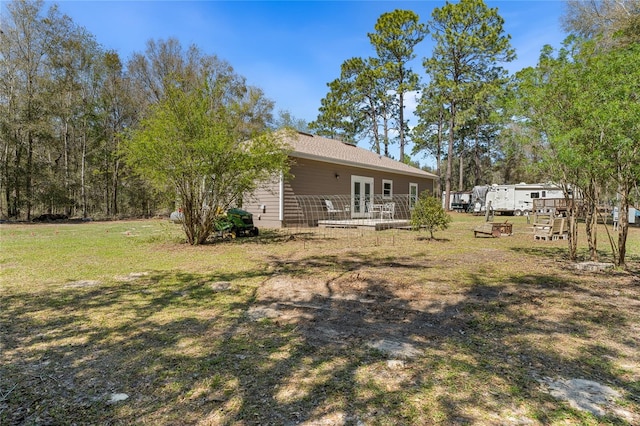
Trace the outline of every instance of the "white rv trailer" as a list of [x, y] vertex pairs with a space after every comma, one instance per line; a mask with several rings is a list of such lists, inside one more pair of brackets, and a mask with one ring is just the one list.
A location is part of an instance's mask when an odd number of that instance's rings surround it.
[[564, 198], [564, 193], [560, 187], [549, 183], [531, 184], [522, 183], [510, 185], [500, 185], [494, 184], [489, 187], [486, 194], [484, 206], [486, 207], [490, 206], [494, 213], [509, 214], [519, 216], [530, 213], [533, 207], [533, 199], [540, 199]]
[[[636, 207], [629, 206], [628, 213], [628, 224], [640, 224], [640, 210], [635, 208]], [[619, 220], [619, 207], [614, 207], [612, 212], [613, 216], [613, 220], [614, 224], [617, 224]]]

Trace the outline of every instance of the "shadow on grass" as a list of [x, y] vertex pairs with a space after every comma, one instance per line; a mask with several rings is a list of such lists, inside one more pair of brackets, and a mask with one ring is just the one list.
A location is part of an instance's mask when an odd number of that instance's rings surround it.
[[209, 240], [207, 244], [219, 245], [219, 244], [242, 245], [247, 245], [256, 244], [261, 245], [280, 244], [297, 240], [314, 240], [318, 241], [337, 240], [338, 238], [328, 233], [317, 232], [317, 230], [313, 231], [269, 229], [261, 229], [258, 236], [245, 236], [234, 238], [229, 238], [215, 237]]
[[[628, 289], [626, 304], [611, 290], [552, 273], [538, 273], [511, 277], [496, 285], [481, 274], [471, 275], [464, 291], [438, 293], [427, 287], [420, 294], [401, 293], [394, 278], [433, 266], [410, 258], [350, 253], [309, 257], [293, 262], [272, 256], [268, 272], [258, 268], [236, 274], [152, 273], [129, 282], [110, 283], [84, 288], [62, 288], [45, 295], [25, 292], [4, 297], [0, 303], [1, 354], [0, 377], [0, 423], [97, 424], [310, 424], [472, 424], [488, 417], [494, 423], [515, 422], [597, 422], [589, 415], [574, 411], [541, 391], [537, 379], [547, 376], [588, 378], [623, 390], [625, 407], [638, 413], [638, 383], [613, 361], [640, 350], [637, 337], [628, 336], [630, 327], [640, 319], [634, 308], [639, 289]], [[402, 360], [369, 346], [380, 341], [409, 345], [419, 353]], [[626, 420], [613, 414], [597, 420], [613, 424], [627, 424]], [[130, 398], [118, 403], [108, 402], [112, 393], [126, 393]], [[269, 315], [252, 316], [258, 308]], [[278, 283], [283, 285], [280, 292], [272, 291]], [[263, 284], [246, 285], [246, 280]]]
[[216, 237], [211, 239], [207, 244], [233, 244], [237, 245], [258, 244], [262, 245], [267, 244], [279, 244], [298, 239], [312, 238], [315, 234], [312, 232], [286, 232], [276, 229], [265, 229], [259, 231], [259, 236], [242, 236], [235, 238], [226, 238]]
[[[544, 246], [534, 246], [530, 247], [512, 247], [511, 250], [515, 252], [535, 256], [542, 258], [555, 259], [569, 261], [568, 247], [564, 246], [560, 247], [556, 246], [542, 247]], [[627, 250], [625, 258], [629, 272], [637, 274], [640, 268], [640, 254]], [[597, 251], [599, 261], [604, 262], [614, 262], [610, 250], [605, 250], [601, 249]], [[580, 248], [577, 252], [577, 262], [587, 261], [591, 260], [588, 248]]]
[[434, 236], [434, 238], [429, 237], [431, 236], [420, 235], [415, 239], [418, 241], [436, 242], [447, 243], [445, 242], [450, 242], [451, 240], [447, 238], [438, 238]]

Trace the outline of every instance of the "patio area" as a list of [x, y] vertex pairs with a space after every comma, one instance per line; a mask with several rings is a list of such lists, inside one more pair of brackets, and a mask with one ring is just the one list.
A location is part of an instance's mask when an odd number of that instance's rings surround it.
[[365, 200], [354, 199], [349, 195], [315, 195], [295, 196], [296, 204], [288, 226], [304, 226], [330, 228], [357, 228], [375, 230], [411, 228], [410, 217], [411, 219], [409, 196], [405, 194], [401, 195], [396, 194], [392, 197], [385, 198], [380, 195], [373, 195]]
[[330, 219], [326, 220], [318, 220], [318, 227], [331, 228], [356, 228], [376, 230], [395, 229], [410, 229], [411, 225], [409, 220], [403, 219]]

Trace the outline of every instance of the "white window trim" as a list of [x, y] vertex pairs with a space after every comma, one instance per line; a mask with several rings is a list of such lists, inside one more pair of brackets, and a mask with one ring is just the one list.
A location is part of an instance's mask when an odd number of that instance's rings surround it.
[[[417, 183], [409, 183], [409, 205], [410, 209], [413, 209], [420, 195], [419, 192], [419, 187]], [[415, 187], [415, 199], [412, 198], [412, 188]]]
[[[375, 179], [372, 177], [353, 175], [351, 177], [351, 190], [350, 188], [351, 198], [350, 204], [351, 216], [353, 218], [362, 218], [367, 217], [366, 206], [365, 208], [367, 202], [372, 202], [374, 198], [375, 190]], [[360, 204], [360, 211], [356, 211], [355, 200], [355, 196], [361, 194], [354, 194], [354, 182], [357, 181], [363, 185], [368, 184], [370, 185], [370, 189], [369, 198], [362, 201], [364, 204]]]
[[[392, 199], [393, 197], [393, 181], [388, 179], [383, 179], [382, 182], [382, 197], [385, 199]], [[389, 194], [385, 196], [385, 184], [386, 184], [388, 183], [390, 187], [389, 190]]]

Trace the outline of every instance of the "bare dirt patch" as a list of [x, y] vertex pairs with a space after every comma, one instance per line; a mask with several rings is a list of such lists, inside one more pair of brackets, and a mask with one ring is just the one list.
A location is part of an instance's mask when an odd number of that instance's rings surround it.
[[546, 391], [559, 400], [567, 401], [572, 408], [583, 411], [587, 411], [599, 417], [606, 415], [607, 413], [616, 415], [632, 424], [636, 423], [637, 417], [632, 413], [619, 406], [616, 402], [622, 398], [621, 393], [608, 386], [606, 386], [594, 381], [574, 378], [570, 379], [545, 377], [541, 379], [541, 383], [546, 387]]
[[[435, 319], [444, 324], [452, 318], [444, 318], [450, 315], [442, 311], [443, 305], [459, 303], [460, 295], [430, 297], [418, 286], [395, 287], [384, 282], [375, 280], [374, 273], [360, 271], [350, 273], [328, 280], [317, 278], [297, 278], [277, 276], [261, 285], [257, 292], [257, 301], [270, 307], [264, 314], [279, 321], [297, 324], [310, 342], [331, 342], [343, 345], [378, 341], [397, 342], [398, 347], [417, 337], [416, 330], [423, 329], [419, 341], [430, 335], [436, 335], [444, 330], [433, 327]], [[431, 315], [436, 309], [438, 318]]]
[[[304, 333], [306, 340], [317, 345], [365, 346], [375, 349], [388, 359], [388, 370], [410, 368], [414, 359], [427, 354], [447, 341], [463, 341], [465, 345], [475, 345], [478, 339], [488, 340], [505, 348], [485, 351], [481, 358], [495, 364], [503, 362], [523, 368], [526, 376], [521, 380], [537, 380], [543, 384], [541, 391], [567, 403], [574, 410], [587, 412], [601, 419], [611, 418], [633, 425], [640, 421], [634, 388], [626, 393], [634, 402], [630, 409], [622, 407], [623, 392], [596, 381], [577, 378], [560, 379], [539, 378], [541, 374], [560, 371], [580, 377], [585, 373], [619, 388], [620, 382], [598, 367], [598, 362], [610, 361], [625, 369], [629, 383], [640, 384], [640, 360], [634, 351], [640, 347], [636, 313], [640, 311], [638, 279], [626, 273], [606, 275], [588, 270], [580, 275], [572, 274], [571, 265], [557, 260], [537, 259], [547, 273], [552, 268], [553, 274], [517, 274], [496, 284], [490, 279], [465, 288], [443, 288], [438, 282], [418, 281], [398, 285], [397, 281], [388, 280], [388, 276], [398, 272], [398, 264], [372, 267], [364, 263], [359, 268], [352, 264], [345, 271], [329, 278], [311, 277], [304, 278], [278, 275], [264, 282], [258, 289], [256, 301], [261, 307], [253, 311], [253, 319], [268, 318], [283, 323], [293, 324]], [[473, 263], [489, 265], [499, 262], [513, 262], [514, 258], [502, 252], [496, 258], [496, 250], [488, 250], [481, 254], [474, 252]], [[608, 342], [604, 334], [614, 333], [621, 326], [627, 330], [622, 342]], [[539, 424], [536, 420], [520, 413], [507, 418], [518, 424]], [[444, 268], [448, 261], [439, 264], [430, 263], [429, 268]], [[585, 340], [586, 336], [601, 337], [589, 345]], [[463, 255], [456, 259], [456, 264], [469, 264]], [[579, 355], [586, 348], [591, 348], [594, 353]], [[562, 357], [578, 359], [568, 364]], [[523, 347], [512, 346], [519, 340]]]
[[76, 281], [70, 282], [64, 285], [65, 288], [81, 288], [94, 287], [99, 285], [102, 283], [98, 280], [80, 280]]

